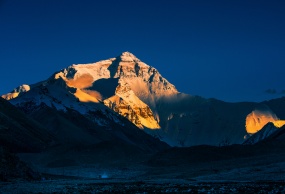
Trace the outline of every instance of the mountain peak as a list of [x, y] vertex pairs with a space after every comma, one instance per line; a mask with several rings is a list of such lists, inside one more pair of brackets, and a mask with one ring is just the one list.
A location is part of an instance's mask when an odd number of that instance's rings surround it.
[[17, 97], [20, 93], [24, 93], [29, 91], [30, 90], [30, 86], [26, 84], [24, 84], [16, 88], [11, 92], [7, 94], [2, 95], [1, 97], [7, 100], [10, 100]]
[[140, 61], [135, 55], [130, 52], [127, 51], [122, 53], [121, 54], [119, 57], [121, 60], [121, 61], [128, 62], [140, 62]]

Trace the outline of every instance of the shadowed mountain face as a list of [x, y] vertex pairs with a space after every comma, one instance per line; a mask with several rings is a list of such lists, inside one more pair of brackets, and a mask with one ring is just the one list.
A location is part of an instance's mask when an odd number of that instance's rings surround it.
[[[100, 110], [95, 111], [90, 114], [92, 118], [88, 118], [76, 111], [68, 108], [66, 111], [59, 111], [42, 103], [41, 105], [28, 110], [22, 109], [27, 114], [46, 127], [50, 133], [52, 133], [59, 141], [59, 146], [70, 147], [84, 147], [93, 146], [105, 142], [109, 142], [115, 145], [116, 143], [130, 145], [147, 153], [152, 153], [168, 147], [166, 144], [145, 133], [136, 127], [126, 119], [112, 112], [112, 110], [106, 109], [105, 113]], [[120, 121], [125, 124], [123, 126], [109, 119], [106, 114], [114, 115], [121, 119]], [[100, 125], [92, 120], [93, 116], [102, 121], [108, 121], [108, 125], [104, 126]]]
[[[58, 164], [67, 165], [70, 163], [77, 165], [100, 162], [106, 163], [114, 161], [124, 161], [130, 158], [143, 158], [158, 151], [168, 148], [167, 144], [162, 142], [139, 129], [125, 118], [105, 106], [101, 103], [92, 104], [92, 103], [81, 104], [73, 95], [76, 89], [68, 87], [62, 79], [57, 80], [51, 80], [47, 86], [40, 84], [23, 95], [26, 100], [21, 101], [17, 108], [4, 99], [0, 98], [0, 146], [3, 146], [14, 152], [41, 152], [38, 154], [31, 154], [29, 162], [35, 165], [47, 166], [60, 165]], [[72, 106], [74, 106], [81, 107], [77, 110]], [[90, 105], [91, 109], [85, 109]], [[36, 101], [37, 97], [40, 101]]]
[[[115, 163], [137, 162], [142, 160], [157, 152], [168, 148], [167, 144], [160, 141], [142, 131], [123, 117], [115, 113], [110, 109], [94, 111], [89, 113], [89, 118], [74, 110], [66, 107], [66, 111], [58, 110], [54, 107], [50, 107], [43, 103], [36, 105], [32, 101], [24, 102], [18, 109], [7, 101], [1, 98], [0, 101], [0, 148], [2, 146], [13, 152], [20, 153], [26, 153], [24, 159], [28, 163], [41, 168], [51, 168], [65, 166], [80, 166], [88, 164], [96, 164], [105, 165]], [[11, 157], [3, 152], [0, 158], [3, 164], [0, 168], [0, 176], [5, 180], [10, 177], [19, 178], [27, 176], [27, 179], [37, 175], [16, 158], [11, 158], [27, 169], [25, 170], [12, 172], [13, 165], [17, 163], [8, 164], [7, 157]], [[93, 117], [102, 122], [108, 121], [108, 125], [101, 125], [93, 121]], [[110, 116], [121, 121], [115, 122]], [[8, 175], [5, 179], [1, 176]]]
[[[281, 99], [259, 103], [228, 103], [213, 99], [205, 99], [201, 97], [180, 93], [176, 90], [175, 86], [170, 83], [153, 67], [146, 64], [129, 52], [124, 52], [118, 57], [100, 61], [95, 63], [72, 65], [56, 73], [46, 80], [29, 86], [25, 85], [17, 88], [10, 93], [2, 96], [15, 105], [28, 111], [29, 109], [33, 110], [42, 104], [70, 115], [70, 111], [77, 112], [93, 122], [100, 128], [110, 130], [119, 126], [124, 128], [125, 125], [129, 125], [129, 121], [137, 127], [167, 143], [172, 146], [189, 146], [206, 144], [211, 145], [224, 145], [240, 143], [261, 129], [269, 122], [275, 121], [281, 127], [282, 123], [278, 119], [284, 119], [285, 115], [284, 111], [278, 108], [278, 104], [285, 104], [285, 99]], [[50, 124], [48, 121], [46, 125], [52, 125], [58, 121], [55, 117]], [[98, 141], [98, 139], [91, 140], [88, 134], [85, 138], [91, 141]], [[260, 110], [260, 107], [267, 107], [267, 110]], [[70, 125], [70, 122], [62, 125], [65, 126]], [[36, 113], [30, 116], [37, 117]]]
[[46, 129], [40, 124], [22, 112], [12, 105], [7, 101], [1, 98], [0, 99], [0, 146], [3, 146], [7, 148], [11, 151], [18, 152], [37, 152], [53, 144], [57, 141], [55, 137]]

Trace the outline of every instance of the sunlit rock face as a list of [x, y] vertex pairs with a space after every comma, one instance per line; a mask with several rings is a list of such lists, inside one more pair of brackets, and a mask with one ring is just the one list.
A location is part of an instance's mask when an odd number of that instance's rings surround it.
[[30, 86], [25, 84], [22, 85], [16, 88], [11, 92], [7, 94], [2, 95], [1, 97], [7, 100], [10, 100], [15, 98], [18, 97], [19, 94], [21, 93], [28, 92], [30, 90]]
[[254, 134], [261, 130], [266, 124], [270, 122], [274, 124], [277, 127], [282, 127], [285, 123], [285, 121], [279, 119], [276, 115], [270, 108], [265, 105], [261, 106], [262, 107], [257, 108], [249, 114], [247, 115], [246, 120], [246, 129], [247, 133], [252, 134]]
[[150, 129], [159, 129], [160, 127], [158, 123], [155, 119], [153, 113], [149, 107], [136, 96], [127, 83], [120, 83], [117, 87], [115, 93], [115, 95], [105, 100], [104, 99], [104, 104], [115, 111], [116, 112], [125, 117], [133, 123], [138, 127], [142, 129], [142, 128], [146, 127]]

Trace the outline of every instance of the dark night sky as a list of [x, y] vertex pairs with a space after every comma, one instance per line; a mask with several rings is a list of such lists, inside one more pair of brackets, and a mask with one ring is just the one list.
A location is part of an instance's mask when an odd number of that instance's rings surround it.
[[258, 101], [285, 95], [284, 73], [285, 65], [285, 1], [279, 0], [256, 1], [246, 0], [204, 0], [162, 0], [158, 1], [142, 0], [133, 1], [117, 0], [82, 0], [78, 1], [66, 0], [0, 0], [0, 47], [1, 81], [0, 94], [7, 93], [22, 83], [31, 84], [46, 79], [53, 73], [74, 63], [88, 63], [117, 56], [124, 51], [130, 51], [147, 64], [153, 66], [181, 92], [206, 97], [212, 97], [227, 101]]

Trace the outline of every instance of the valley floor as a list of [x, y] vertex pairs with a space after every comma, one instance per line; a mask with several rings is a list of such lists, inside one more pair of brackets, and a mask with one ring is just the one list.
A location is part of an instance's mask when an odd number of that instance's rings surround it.
[[223, 147], [219, 148], [206, 146], [190, 148], [173, 148], [159, 153], [143, 161], [120, 161], [113, 160], [110, 164], [107, 160], [96, 165], [94, 163], [74, 166], [52, 167], [34, 165], [32, 168], [41, 174], [42, 181], [22, 181], [0, 182], [0, 193], [8, 194], [13, 193], [19, 194], [24, 193], [155, 193], [232, 193], [285, 193], [285, 159], [284, 146], [271, 146], [267, 144], [262, 146], [247, 147], [239, 146]]
[[205, 182], [189, 180], [181, 180], [177, 179], [173, 180], [139, 181], [133, 180], [103, 179], [76, 179], [72, 180], [68, 179], [60, 179], [56, 180], [47, 180], [36, 182], [22, 182], [4, 183], [0, 183], [1, 193], [14, 193], [18, 194], [23, 193], [285, 193], [285, 182], [281, 181], [259, 181], [237, 182]]
[[[81, 177], [71, 176], [67, 174], [75, 174], [76, 170], [71, 168], [63, 170], [59, 168], [56, 175], [46, 174], [42, 174], [43, 179], [40, 181], [24, 181], [0, 182], [0, 193], [7, 194], [16, 193], [14, 194], [35, 193], [169, 193], [258, 193], [285, 193], [285, 173], [284, 171], [285, 161], [272, 164], [264, 163], [262, 165], [243, 167], [219, 169], [213, 169], [213, 163], [210, 165], [203, 165], [201, 167], [189, 168], [173, 167], [168, 168], [150, 167], [142, 166], [126, 170], [111, 169], [107, 170], [102, 170], [96, 172], [89, 169], [90, 174], [87, 174], [88, 168], [84, 172]], [[61, 175], [63, 172], [65, 175]]]

